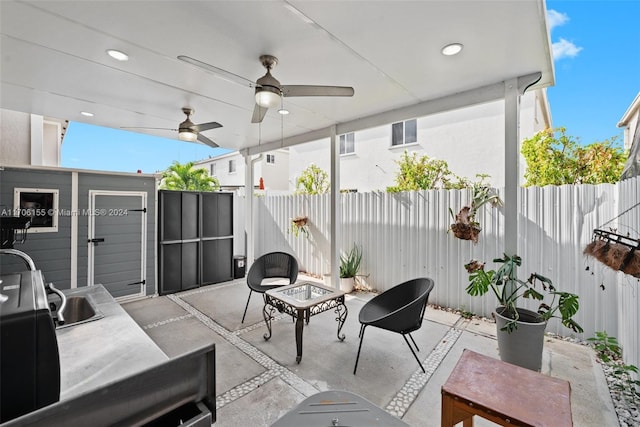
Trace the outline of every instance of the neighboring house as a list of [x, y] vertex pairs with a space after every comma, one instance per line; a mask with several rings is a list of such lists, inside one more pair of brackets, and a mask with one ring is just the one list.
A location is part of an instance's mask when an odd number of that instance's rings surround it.
[[626, 111], [616, 126], [624, 128], [624, 149], [627, 150], [631, 149], [632, 144], [634, 137], [637, 133], [640, 119], [640, 92], [639, 92]]
[[[396, 162], [405, 150], [438, 159], [445, 160], [454, 174], [472, 179], [479, 173], [490, 174], [492, 186], [501, 187], [505, 185], [504, 104], [502, 100], [413, 119], [338, 136], [340, 143], [340, 189], [362, 192], [382, 190], [395, 184], [394, 180], [398, 169]], [[520, 127], [520, 140], [524, 139], [545, 128], [552, 127], [550, 111], [545, 88], [524, 94], [521, 98]], [[290, 191], [295, 190], [295, 179], [312, 163], [328, 172], [330, 168], [330, 152], [326, 139], [290, 147]], [[521, 156], [519, 172], [522, 180], [526, 164]]]
[[44, 117], [38, 115], [3, 109], [0, 109], [0, 151], [0, 164], [7, 166], [47, 166], [58, 167], [61, 163], [61, 146], [68, 121]]
[[635, 176], [640, 175], [640, 93], [638, 93], [633, 101], [616, 126], [624, 128], [624, 146], [625, 150], [629, 150], [629, 156], [622, 175], [622, 179], [627, 179]]
[[[215, 177], [219, 182], [222, 190], [236, 190], [245, 186], [245, 171], [246, 165], [244, 157], [237, 151], [197, 161], [195, 163], [194, 167], [200, 167], [206, 169], [211, 177]], [[263, 181], [264, 189], [271, 190], [287, 191], [290, 185], [289, 180], [289, 153], [287, 149], [281, 149], [266, 153], [254, 164], [254, 188], [260, 188], [260, 177]]]

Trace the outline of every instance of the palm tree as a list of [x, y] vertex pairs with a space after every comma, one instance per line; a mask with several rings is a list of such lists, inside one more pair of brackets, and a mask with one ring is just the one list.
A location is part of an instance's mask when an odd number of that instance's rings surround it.
[[163, 172], [160, 188], [170, 190], [184, 190], [207, 191], [215, 191], [221, 188], [217, 179], [208, 175], [206, 169], [202, 168], [194, 168], [194, 162], [188, 162], [182, 165], [178, 161], [174, 161], [172, 165]]

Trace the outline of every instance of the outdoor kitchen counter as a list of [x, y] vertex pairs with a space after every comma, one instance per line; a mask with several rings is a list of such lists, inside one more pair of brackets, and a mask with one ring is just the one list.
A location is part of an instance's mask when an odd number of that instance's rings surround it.
[[102, 285], [96, 285], [63, 291], [66, 296], [88, 296], [90, 300], [103, 315], [100, 319], [56, 330], [60, 356], [61, 382], [60, 401], [74, 397], [166, 362], [170, 359], [149, 337], [114, 299]]

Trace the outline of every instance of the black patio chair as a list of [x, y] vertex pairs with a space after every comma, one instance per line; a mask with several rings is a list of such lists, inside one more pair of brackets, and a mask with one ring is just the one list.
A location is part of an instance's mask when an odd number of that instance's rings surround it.
[[420, 351], [410, 333], [418, 330], [421, 326], [429, 295], [434, 286], [433, 280], [429, 278], [417, 278], [397, 285], [378, 295], [366, 303], [359, 312], [359, 320], [361, 324], [359, 337], [360, 341], [353, 374], [356, 373], [365, 330], [367, 326], [372, 326], [393, 332], [401, 334], [418, 362], [423, 372], [427, 373], [406, 336], [408, 335], [417, 351]]
[[247, 284], [250, 289], [250, 293], [245, 308], [241, 324], [244, 321], [251, 296], [253, 291], [264, 294], [267, 290], [285, 285], [282, 284], [268, 284], [262, 285], [263, 279], [274, 278], [282, 278], [289, 279], [289, 284], [295, 283], [298, 275], [298, 263], [295, 257], [290, 254], [283, 252], [272, 252], [263, 255], [256, 259], [250, 268], [247, 277]]

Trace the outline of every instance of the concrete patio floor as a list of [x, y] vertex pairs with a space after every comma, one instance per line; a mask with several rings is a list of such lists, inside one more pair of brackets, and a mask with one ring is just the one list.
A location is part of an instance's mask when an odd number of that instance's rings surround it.
[[[240, 323], [248, 292], [244, 278], [232, 281], [165, 296], [149, 298], [124, 304], [124, 308], [169, 357], [174, 357], [209, 342], [216, 343], [216, 426], [269, 426], [307, 397], [325, 390], [343, 390], [358, 394], [411, 426], [440, 426], [441, 387], [448, 377], [465, 348], [493, 357], [498, 357], [494, 324], [481, 320], [469, 320], [453, 313], [428, 307], [422, 328], [412, 334], [420, 349], [419, 355], [427, 372], [422, 372], [401, 336], [374, 328], [367, 329], [357, 373], [352, 375], [358, 344], [358, 311], [373, 294], [358, 291], [346, 296], [348, 315], [342, 331], [347, 337], [342, 343], [336, 338], [337, 326], [333, 310], [314, 316], [303, 332], [303, 356], [300, 364], [296, 363], [295, 328], [290, 316], [278, 313], [273, 323], [273, 336], [268, 342], [262, 338], [267, 329], [262, 318], [262, 295], [253, 295], [244, 324]], [[548, 337], [545, 344], [542, 373], [567, 380], [571, 383], [574, 426], [617, 426], [618, 422], [602, 370], [591, 348]], [[475, 426], [489, 426], [496, 425], [475, 416]], [[298, 280], [316, 280], [300, 276]]]

